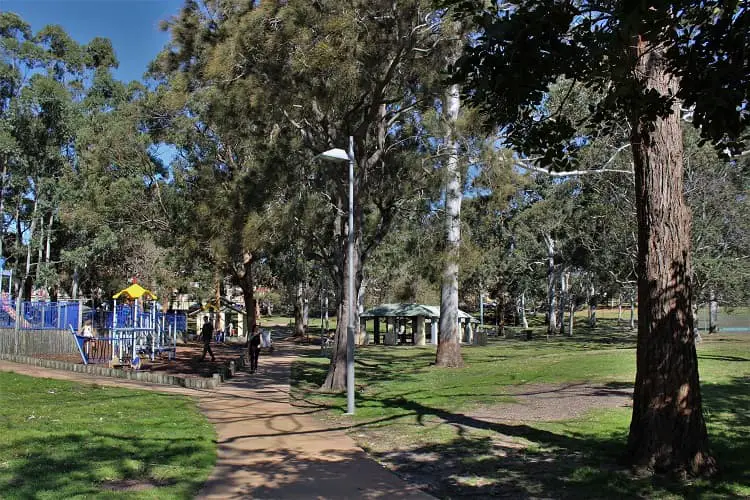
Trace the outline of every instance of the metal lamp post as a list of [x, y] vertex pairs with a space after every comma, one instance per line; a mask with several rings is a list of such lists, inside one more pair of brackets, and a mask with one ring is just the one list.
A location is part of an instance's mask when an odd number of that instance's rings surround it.
[[348, 152], [338, 148], [331, 149], [319, 155], [320, 158], [340, 162], [349, 161], [349, 187], [348, 226], [348, 246], [347, 250], [348, 262], [348, 292], [347, 309], [348, 313], [347, 334], [347, 358], [346, 362], [347, 372], [347, 415], [354, 415], [355, 411], [354, 384], [355, 379], [354, 370], [354, 333], [355, 329], [354, 318], [355, 285], [354, 274], [354, 165], [355, 161], [353, 137], [350, 136]]

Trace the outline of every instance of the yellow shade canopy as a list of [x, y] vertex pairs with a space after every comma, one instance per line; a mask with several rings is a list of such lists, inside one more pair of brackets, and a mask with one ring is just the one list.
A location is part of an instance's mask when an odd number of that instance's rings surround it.
[[157, 296], [152, 292], [142, 287], [139, 284], [135, 283], [124, 289], [112, 296], [116, 299], [122, 297], [132, 299], [138, 299], [144, 297], [146, 298], [157, 299]]

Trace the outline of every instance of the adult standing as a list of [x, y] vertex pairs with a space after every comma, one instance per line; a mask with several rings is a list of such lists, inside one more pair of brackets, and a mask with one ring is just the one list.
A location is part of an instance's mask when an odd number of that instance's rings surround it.
[[250, 362], [251, 373], [255, 373], [257, 369], [261, 346], [261, 339], [260, 330], [257, 324], [256, 324], [248, 342], [249, 342], [249, 346]]
[[211, 362], [215, 361], [215, 357], [211, 349], [210, 344], [212, 339], [213, 333], [213, 329], [210, 323], [207, 315], [204, 319], [204, 323], [202, 327], [201, 333], [201, 337], [203, 342], [203, 351], [201, 356], [200, 361], [203, 361], [207, 352], [211, 355]]

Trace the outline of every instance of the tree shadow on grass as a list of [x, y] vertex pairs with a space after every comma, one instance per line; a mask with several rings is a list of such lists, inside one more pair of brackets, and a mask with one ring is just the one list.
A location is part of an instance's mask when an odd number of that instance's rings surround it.
[[[533, 424], [510, 425], [425, 406], [407, 397], [383, 399], [380, 403], [389, 408], [414, 414], [418, 423], [425, 426], [438, 425], [454, 427], [456, 437], [447, 442], [402, 447], [397, 450], [375, 452], [376, 456], [413, 481], [428, 484], [429, 491], [439, 497], [458, 498], [549, 497], [556, 498], [660, 496], [668, 493], [687, 496], [738, 496], [731, 482], [750, 487], [750, 474], [746, 466], [746, 458], [750, 451], [750, 391], [750, 377], [739, 377], [727, 384], [707, 384], [704, 390], [711, 442], [723, 473], [709, 481], [681, 482], [665, 476], [638, 477], [619, 464], [625, 450], [626, 430], [615, 430], [605, 435], [576, 432], [574, 426], [563, 432], [551, 432]], [[519, 440], [531, 442], [532, 446], [518, 446]]]
[[172, 495], [187, 497], [196, 492], [212, 468], [215, 458], [209, 438], [201, 438], [153, 439], [103, 432], [82, 430], [48, 437], [33, 437], [9, 443], [13, 449], [24, 451], [13, 456], [0, 476], [0, 489], [11, 498], [38, 498], [45, 495], [57, 498], [69, 498], [75, 496], [100, 496], [106, 491], [126, 490], [131, 491], [147, 490], [156, 494], [155, 488], [168, 488]]

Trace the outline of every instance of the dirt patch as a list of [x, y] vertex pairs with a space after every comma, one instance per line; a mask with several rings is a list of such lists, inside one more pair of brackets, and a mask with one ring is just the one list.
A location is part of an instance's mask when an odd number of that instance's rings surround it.
[[[145, 371], [190, 377], [210, 377], [219, 371], [221, 365], [225, 362], [237, 359], [245, 350], [244, 344], [212, 344], [212, 350], [215, 356], [215, 362], [210, 362], [210, 356], [206, 356], [206, 360], [200, 361], [203, 345], [197, 342], [192, 342], [177, 346], [176, 357], [170, 361], [166, 355], [159, 356], [153, 361], [144, 358], [140, 371]], [[33, 357], [63, 361], [80, 364], [82, 363], [80, 355], [74, 354], [60, 354], [56, 355], [37, 355]], [[122, 370], [131, 370], [130, 366], [123, 366]]]
[[[576, 439], [535, 430], [528, 423], [579, 418], [592, 409], [626, 407], [632, 405], [632, 388], [625, 384], [609, 384], [576, 383], [563, 385], [537, 384], [511, 387], [504, 396], [511, 396], [515, 402], [482, 407], [470, 411], [428, 416], [421, 423], [429, 428], [454, 428], [454, 437], [441, 442], [433, 442], [428, 438], [413, 444], [406, 444], [399, 440], [399, 430], [394, 426], [361, 430], [353, 435], [368, 452], [387, 468], [439, 498], [469, 498], [473, 499], [518, 498], [576, 498], [580, 496], [568, 491], [567, 479], [579, 467], [586, 464], [590, 445]], [[610, 467], [600, 463], [599, 468]]]
[[526, 385], [519, 387], [514, 387], [508, 394], [516, 399], [516, 402], [483, 407], [468, 413], [472, 417], [493, 422], [553, 421], [577, 418], [593, 409], [627, 407], [632, 406], [632, 388], [624, 386], [609, 386], [585, 383], [561, 385], [543, 384]]

